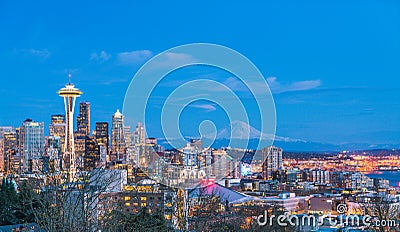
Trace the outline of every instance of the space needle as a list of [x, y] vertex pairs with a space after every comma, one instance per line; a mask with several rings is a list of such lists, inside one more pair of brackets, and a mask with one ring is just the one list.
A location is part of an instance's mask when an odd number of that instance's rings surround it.
[[73, 181], [75, 177], [76, 171], [76, 161], [74, 144], [73, 123], [73, 118], [76, 98], [83, 94], [83, 93], [71, 83], [71, 74], [68, 75], [69, 80], [68, 84], [66, 84], [64, 88], [62, 88], [58, 91], [58, 95], [64, 98], [65, 111], [66, 115], [66, 122], [65, 139], [63, 161], [63, 165], [62, 166], [64, 171], [67, 171], [69, 181]]

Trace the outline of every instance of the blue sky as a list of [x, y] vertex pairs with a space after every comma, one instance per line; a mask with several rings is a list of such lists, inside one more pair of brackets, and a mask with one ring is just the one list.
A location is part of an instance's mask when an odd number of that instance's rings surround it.
[[[82, 2], [78, 1], [59, 2], [47, 1], [1, 1], [0, 6], [0, 62], [2, 81], [0, 88], [0, 125], [19, 126], [26, 117], [49, 124], [51, 114], [63, 113], [63, 103], [55, 92], [65, 84], [69, 71], [73, 76], [73, 82], [85, 93], [80, 99], [92, 102], [92, 121], [110, 121], [112, 112], [122, 108], [124, 94], [132, 77], [141, 65], [152, 56], [169, 48], [183, 44], [201, 42], [220, 44], [236, 50], [249, 58], [269, 80], [276, 104], [277, 114], [277, 135], [309, 141], [333, 143], [399, 143], [400, 133], [400, 3], [395, 0], [376, 0], [372, 1], [262, 1], [246, 4], [242, 1], [204, 1], [195, 3], [163, 1], [133, 1], [106, 3], [95, 1]], [[198, 107], [199, 112], [208, 113], [210, 108]]]

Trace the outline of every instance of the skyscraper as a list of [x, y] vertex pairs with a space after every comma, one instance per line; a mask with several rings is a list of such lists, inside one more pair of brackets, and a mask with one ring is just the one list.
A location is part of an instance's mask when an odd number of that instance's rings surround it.
[[79, 114], [77, 117], [77, 130], [74, 135], [75, 135], [75, 145], [76, 167], [81, 169], [84, 168], [84, 160], [85, 152], [86, 144], [85, 146], [86, 141], [86, 137], [90, 135], [90, 103], [88, 102], [81, 102], [80, 105], [79, 110]]
[[55, 114], [57, 115], [51, 115], [51, 124], [55, 125], [57, 124], [61, 124], [65, 123], [65, 115], [59, 114]]
[[4, 146], [3, 148], [5, 138], [3, 138], [3, 136], [5, 133], [12, 132], [14, 128], [9, 126], [7, 127], [0, 126], [0, 172], [3, 172], [5, 169], [6, 155], [6, 151], [5, 153]]
[[4, 140], [1, 136], [0, 139], [0, 173], [4, 172], [5, 170], [5, 163], [6, 155], [4, 151], [3, 144], [4, 144]]
[[85, 143], [84, 162], [84, 170], [86, 171], [90, 171], [97, 167], [98, 162], [99, 164], [100, 158], [100, 151], [99, 146], [94, 136], [85, 136]]
[[124, 126], [124, 132], [125, 146], [128, 147], [132, 146], [133, 145], [132, 142], [132, 135], [130, 126]]
[[[212, 150], [212, 162], [213, 164], [212, 169], [212, 173], [216, 178], [227, 177], [233, 175], [234, 168], [234, 164], [233, 159], [232, 157], [228, 155], [226, 151], [221, 149], [217, 149], [219, 150]], [[211, 165], [207, 163], [204, 167]]]
[[55, 136], [64, 137], [65, 135], [65, 125], [66, 127], [65, 120], [65, 116], [63, 115], [57, 114], [59, 115], [52, 115], [51, 118], [51, 123], [49, 127], [50, 136]]
[[[75, 159], [74, 139], [73, 128], [73, 117], [76, 98], [83, 94], [82, 92], [69, 82], [65, 87], [59, 90], [58, 95], [64, 98], [64, 102], [66, 114], [66, 121], [65, 140], [63, 166], [64, 171], [68, 171], [68, 177], [71, 182], [74, 178], [76, 170]], [[69, 74], [69, 79], [71, 76]]]
[[139, 122], [136, 127], [134, 134], [134, 139], [133, 143], [136, 144], [145, 144], [145, 139], [146, 135], [145, 134], [145, 130], [143, 124]]
[[24, 160], [23, 164], [24, 166], [24, 170], [28, 172], [33, 172], [38, 171], [38, 163], [39, 159], [43, 156], [44, 152], [44, 122], [35, 122], [31, 119], [26, 119], [20, 129], [20, 137], [19, 135], [20, 143], [20, 151], [23, 156]]
[[62, 150], [61, 139], [59, 136], [49, 136], [46, 140], [46, 146], [45, 144], [46, 150], [46, 157], [47, 163], [44, 163], [44, 168], [43, 166], [44, 171], [53, 172], [57, 172], [61, 169], [60, 164], [61, 160], [60, 159], [60, 155]]
[[86, 136], [85, 135], [81, 135], [78, 133], [74, 133], [74, 140], [75, 158], [75, 167], [78, 171], [78, 169], [82, 169], [84, 165], [84, 161], [83, 158], [85, 151], [85, 140]]
[[272, 146], [270, 146], [262, 149], [262, 155], [263, 159], [262, 172], [263, 177], [265, 180], [269, 180], [273, 179], [273, 173], [277, 171], [282, 169], [283, 165], [282, 160], [282, 156], [283, 150], [280, 148]]
[[[2, 170], [8, 173], [13, 172], [12, 167], [12, 161], [15, 157], [17, 153], [18, 141], [18, 137], [16, 132], [14, 131], [10, 131], [12, 132], [4, 132], [2, 138], [2, 148], [0, 148], [3, 152], [4, 169]], [[14, 170], [17, 171], [19, 170]]]
[[49, 136], [58, 137], [59, 139], [60, 144], [59, 145], [61, 149], [62, 147], [62, 151], [64, 150], [65, 132], [66, 128], [65, 117], [64, 115], [57, 114], [59, 115], [52, 115], [51, 118], [51, 123], [49, 126]]
[[81, 136], [89, 136], [90, 134], [90, 102], [81, 102], [80, 105], [80, 112], [78, 116], [77, 117], [77, 133]]
[[125, 153], [125, 149], [124, 130], [124, 117], [120, 112], [118, 109], [117, 112], [113, 115], [112, 120], [112, 152], [116, 154], [123, 154]]
[[100, 146], [106, 149], [106, 154], [108, 154], [109, 150], [109, 134], [108, 130], [109, 130], [108, 122], [96, 122], [96, 126], [95, 137], [98, 144]]

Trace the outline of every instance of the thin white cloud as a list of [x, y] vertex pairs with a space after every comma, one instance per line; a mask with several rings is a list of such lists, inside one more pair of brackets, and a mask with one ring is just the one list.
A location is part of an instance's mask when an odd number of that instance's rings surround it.
[[309, 80], [296, 82], [289, 84], [282, 84], [278, 82], [276, 77], [270, 77], [266, 79], [268, 83], [270, 88], [273, 93], [279, 93], [297, 91], [303, 91], [313, 89], [318, 87], [322, 85], [320, 80]]
[[[237, 78], [233, 77], [230, 77], [225, 80], [219, 83], [222, 85], [216, 85], [214, 81], [204, 82], [201, 86], [195, 85], [197, 86], [189, 86], [192, 88], [201, 89], [206, 91], [219, 92], [224, 92], [228, 90], [237, 91], [242, 91], [244, 90], [243, 85]], [[182, 84], [186, 82], [180, 79], [178, 83], [178, 80], [177, 83]], [[201, 76], [200, 75], [199, 79], [208, 79]]]
[[[255, 95], [259, 94], [263, 94], [267, 93], [267, 89], [266, 84], [264, 80], [258, 81], [250, 80], [244, 80], [242, 81], [235, 77], [229, 77], [219, 83], [223, 85], [217, 85], [213, 82], [205, 83], [201, 86], [196, 86], [196, 89], [202, 89], [206, 92], [212, 91], [213, 92], [225, 92], [229, 90], [237, 92], [245, 92], [249, 91], [250, 86], [252, 91]], [[277, 81], [277, 77], [267, 77], [267, 83], [272, 93], [279, 94], [279, 93], [299, 91], [304, 91], [314, 89], [318, 87], [322, 84], [320, 80], [308, 80], [295, 82], [287, 84], [283, 84]], [[245, 86], [248, 85], [248, 87]]]
[[[195, 62], [196, 61], [191, 55], [183, 53], [178, 53], [168, 52], [163, 54], [152, 62], [152, 67], [157, 68], [167, 68], [179, 66], [189, 63]], [[126, 52], [122, 52], [117, 55], [118, 64], [123, 65], [130, 65], [141, 64], [145, 62], [155, 55], [149, 50], [138, 50], [136, 51]]]
[[107, 53], [103, 50], [101, 52], [97, 53], [96, 52], [91, 54], [90, 56], [90, 60], [98, 61], [103, 62], [109, 60], [111, 57], [111, 55]]
[[152, 52], [149, 50], [136, 50], [138, 51], [122, 52], [117, 55], [117, 57], [118, 63], [121, 65], [128, 65], [139, 64], [143, 63], [149, 59], [153, 56]]
[[22, 53], [31, 55], [39, 58], [43, 60], [47, 59], [51, 54], [49, 50], [47, 49], [36, 49], [32, 48], [30, 49], [23, 49], [17, 50], [17, 51]]
[[209, 96], [209, 94], [203, 93], [199, 94], [197, 94], [189, 96], [183, 97], [175, 97], [170, 99], [170, 101], [176, 103], [174, 102], [179, 102], [187, 100], [197, 99], [207, 97]]
[[162, 56], [156, 60], [155, 60], [153, 65], [158, 68], [166, 68], [180, 66], [185, 64], [194, 62], [196, 61], [191, 55], [183, 53], [176, 53], [168, 52], [163, 54], [162, 55]]
[[234, 91], [240, 91], [242, 89], [243, 85], [241, 81], [235, 77], [230, 77], [228, 78], [222, 83]]
[[215, 111], [216, 109], [216, 107], [212, 104], [190, 104], [189, 107], [193, 108], [202, 109], [206, 110], [208, 112]]

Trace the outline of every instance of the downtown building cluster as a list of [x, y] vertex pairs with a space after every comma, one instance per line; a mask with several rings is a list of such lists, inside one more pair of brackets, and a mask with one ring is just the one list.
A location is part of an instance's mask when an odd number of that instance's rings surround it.
[[[90, 102], [80, 102], [77, 107], [78, 111], [74, 117], [75, 100], [83, 93], [70, 82], [57, 93], [64, 98], [65, 114], [52, 114], [47, 137], [45, 134], [45, 127], [44, 122], [37, 122], [31, 119], [27, 119], [17, 128], [6, 126], [0, 127], [0, 175], [3, 180], [10, 180], [15, 183], [16, 187], [24, 181], [40, 183], [32, 187], [38, 194], [55, 189], [57, 195], [63, 196], [65, 191], [70, 191], [68, 201], [90, 208], [90, 216], [100, 223], [109, 211], [122, 205], [124, 213], [137, 213], [146, 207], [152, 212], [162, 213], [167, 221], [176, 228], [186, 228], [196, 205], [188, 191], [179, 192], [178, 188], [168, 187], [207, 181], [207, 185], [220, 177], [237, 179], [242, 177], [239, 169], [234, 168], [240, 166], [241, 160], [230, 156], [228, 149], [218, 149], [204, 148], [200, 140], [193, 139], [180, 149], [165, 150], [162, 146], [157, 144], [157, 138], [147, 138], [143, 125], [139, 122], [133, 131], [124, 122], [124, 116], [118, 109], [111, 117], [111, 122], [95, 122], [95, 128], [91, 128], [91, 107]], [[79, 194], [86, 188], [93, 190], [98, 194], [98, 189], [102, 190], [94, 203], [90, 204], [83, 202], [88, 199], [93, 197], [89, 194], [80, 199]], [[149, 179], [148, 174], [156, 174], [165, 178], [159, 182]], [[173, 165], [163, 167], [158, 165], [160, 161], [167, 162]], [[223, 204], [219, 202], [217, 211], [223, 211]], [[74, 206], [70, 203], [67, 208]], [[57, 200], [52, 203], [58, 205]], [[189, 205], [194, 206], [190, 210]]]
[[[53, 172], [57, 172], [67, 168], [66, 158], [63, 155], [65, 147], [65, 143], [66, 120], [64, 114], [51, 115], [51, 123], [49, 126], [49, 135], [45, 137], [44, 128], [44, 122], [36, 122], [31, 119], [26, 119], [20, 127], [14, 128], [10, 126], [4, 126], [0, 127], [1, 158], [0, 167], [0, 172], [4, 174], [15, 174]], [[80, 112], [77, 118], [77, 129], [74, 133], [74, 143], [75, 161], [78, 169], [89, 171], [100, 166], [105, 166], [107, 162], [112, 162], [116, 163], [125, 159], [126, 155], [126, 147], [130, 145], [124, 140], [125, 136], [131, 135], [127, 132], [129, 127], [122, 128], [124, 123], [117, 116], [121, 115], [118, 111], [112, 118], [112, 138], [109, 134], [109, 122], [95, 122], [96, 127], [94, 131], [90, 131], [90, 102], [82, 102], [79, 104]], [[122, 135], [125, 131], [126, 135]]]

